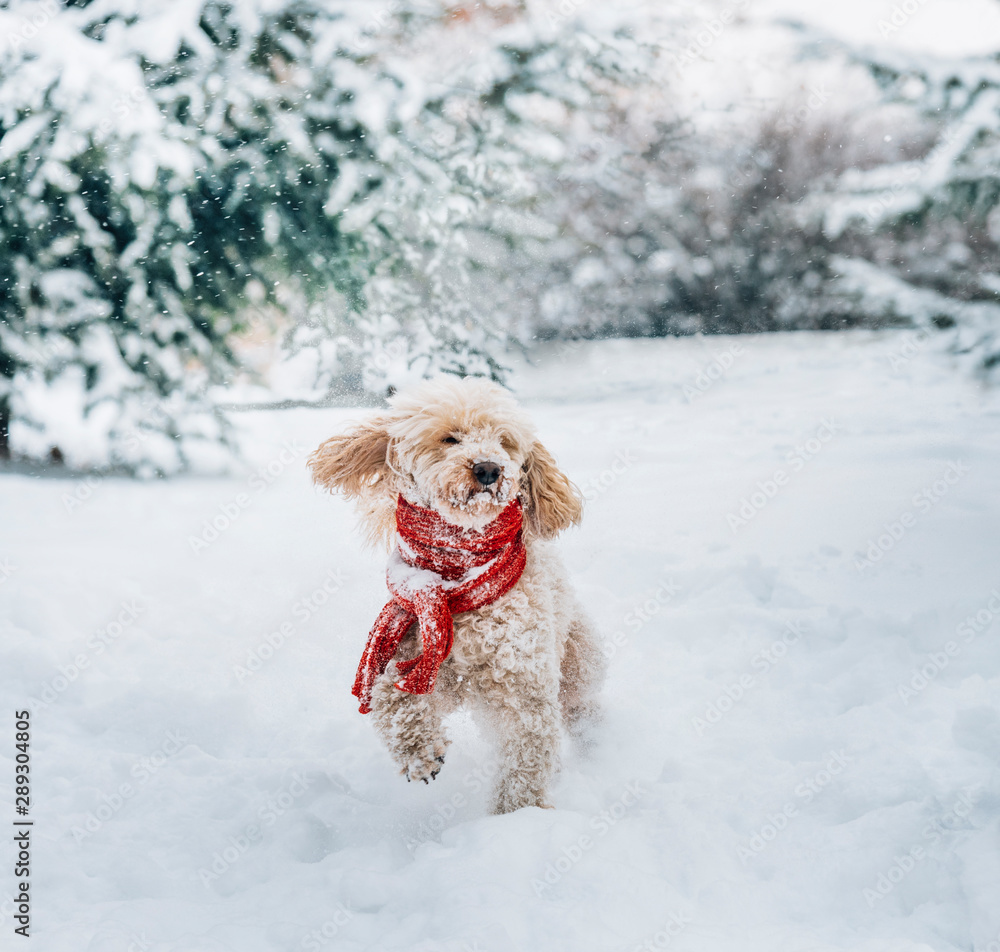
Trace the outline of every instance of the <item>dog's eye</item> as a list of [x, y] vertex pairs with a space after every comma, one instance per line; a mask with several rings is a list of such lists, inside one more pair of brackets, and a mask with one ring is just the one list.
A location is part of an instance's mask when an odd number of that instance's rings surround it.
[[442, 444], [457, 444], [461, 441], [457, 438], [449, 435], [441, 439]]

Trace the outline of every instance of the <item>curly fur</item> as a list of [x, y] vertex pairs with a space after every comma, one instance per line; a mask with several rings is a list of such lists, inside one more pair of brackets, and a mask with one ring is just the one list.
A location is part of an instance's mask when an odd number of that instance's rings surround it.
[[[455, 645], [440, 670], [433, 694], [411, 695], [393, 687], [399, 677], [394, 661], [376, 684], [372, 702], [373, 724], [407, 779], [428, 781], [438, 774], [449, 742], [442, 726], [446, 715], [464, 705], [495, 735], [500, 762], [494, 804], [495, 813], [509, 812], [524, 806], [547, 806], [547, 789], [557, 769], [562, 726], [580, 740], [598, 715], [598, 691], [603, 675], [603, 658], [590, 624], [571, 589], [564, 569], [549, 539], [581, 520], [581, 496], [536, 436], [534, 429], [509, 392], [485, 380], [446, 378], [425, 383], [391, 399], [389, 411], [324, 442], [309, 459], [315, 481], [356, 501], [371, 539], [392, 542], [395, 501], [399, 493], [413, 504], [435, 509], [448, 523], [477, 530], [488, 524], [511, 499], [519, 497], [525, 512], [526, 568], [513, 590], [480, 610], [455, 615]], [[474, 476], [473, 466], [486, 461], [502, 468], [498, 482], [484, 488]], [[403, 640], [396, 657], [403, 661], [420, 653], [419, 634], [415, 625]]]

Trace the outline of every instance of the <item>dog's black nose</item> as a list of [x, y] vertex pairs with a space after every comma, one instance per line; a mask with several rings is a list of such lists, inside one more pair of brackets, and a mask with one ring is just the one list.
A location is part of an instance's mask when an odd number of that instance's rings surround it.
[[498, 480], [501, 473], [501, 467], [495, 463], [487, 462], [481, 462], [473, 465], [473, 474], [479, 483], [483, 486], [490, 486]]

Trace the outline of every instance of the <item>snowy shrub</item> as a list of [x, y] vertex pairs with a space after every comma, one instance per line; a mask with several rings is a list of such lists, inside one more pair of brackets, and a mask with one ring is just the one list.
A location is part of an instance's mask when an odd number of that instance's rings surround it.
[[[853, 237], [842, 242], [824, 233], [819, 216], [805, 212], [850, 169], [868, 169], [920, 154], [928, 142], [927, 125], [909, 112], [880, 103], [874, 85], [856, 68], [870, 94], [870, 102], [833, 101], [827, 89], [813, 85], [761, 111], [735, 111], [733, 120], [699, 127], [692, 107], [676, 100], [671, 70], [662, 70], [641, 83], [619, 85], [611, 102], [575, 114], [558, 132], [565, 158], [549, 173], [541, 169], [537, 214], [552, 230], [515, 254], [512, 268], [540, 297], [518, 321], [522, 338], [752, 332], [788, 329], [831, 329], [910, 322], [906, 317], [864, 309], [835, 266], [850, 251]], [[684, 66], [692, 54], [684, 48], [679, 61]]]
[[988, 371], [1000, 363], [1000, 74], [1000, 65], [995, 58], [954, 62], [887, 54], [878, 57], [858, 56], [878, 80], [888, 101], [904, 104], [934, 124], [934, 136], [921, 154], [867, 168], [846, 170], [830, 187], [816, 190], [809, 200], [809, 218], [818, 219], [823, 235], [840, 253], [830, 263], [837, 277], [832, 286], [847, 296], [857, 314], [923, 327], [956, 328], [954, 350], [972, 355], [979, 366]]
[[[948, 63], [862, 55], [825, 39], [824, 56], [857, 81], [869, 75], [870, 93], [856, 102], [815, 85], [764, 112], [707, 131], [693, 127], [681, 106], [671, 105], [669, 75], [601, 113], [608, 135], [597, 138], [609, 160], [590, 178], [580, 162], [563, 162], [555, 182], [572, 181], [572, 195], [550, 186], [539, 216], [556, 226], [556, 240], [539, 241], [537, 257], [523, 270], [544, 293], [531, 328], [539, 337], [645, 335], [896, 326], [958, 329], [955, 349], [974, 353], [987, 368], [1000, 364], [997, 293], [1000, 289], [1000, 182], [997, 139], [1000, 110], [1000, 67], [994, 59]], [[818, 38], [805, 32], [798, 40], [804, 57], [813, 56]]]
[[538, 330], [543, 337], [572, 333], [603, 336], [757, 332], [787, 329], [829, 329], [880, 322], [857, 311], [850, 296], [835, 287], [830, 261], [835, 249], [816, 223], [803, 225], [799, 209], [819, 183], [831, 182], [860, 156], [842, 147], [851, 137], [849, 116], [790, 123], [791, 105], [783, 112], [768, 112], [710, 136], [689, 131], [682, 117], [658, 107], [659, 122], [648, 127], [645, 140], [636, 137], [643, 122], [631, 116], [614, 135], [613, 171], [577, 188], [574, 201], [550, 201], [544, 216], [560, 222], [558, 241], [548, 243], [536, 279], [546, 290]]

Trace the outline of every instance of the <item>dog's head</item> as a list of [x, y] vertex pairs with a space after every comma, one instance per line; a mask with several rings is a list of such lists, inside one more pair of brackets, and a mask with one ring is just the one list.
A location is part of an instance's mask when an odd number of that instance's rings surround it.
[[581, 519], [581, 495], [536, 438], [532, 426], [507, 390], [481, 378], [445, 378], [426, 382], [391, 398], [389, 411], [321, 444], [309, 460], [315, 482], [359, 501], [376, 537], [391, 531], [391, 517], [397, 493], [417, 505], [435, 510], [446, 521], [463, 528], [482, 529], [515, 497], [523, 503], [527, 534], [550, 538]]

